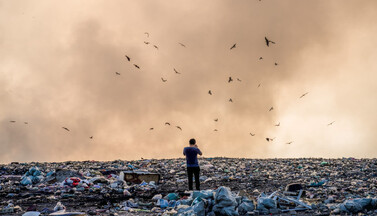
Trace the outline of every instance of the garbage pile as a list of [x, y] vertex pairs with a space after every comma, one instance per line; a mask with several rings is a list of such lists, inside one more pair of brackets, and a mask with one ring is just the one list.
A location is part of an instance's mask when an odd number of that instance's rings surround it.
[[41, 172], [38, 167], [31, 167], [25, 174], [22, 178], [20, 183], [25, 186], [28, 185], [30, 185], [38, 183], [44, 178]]
[[157, 159], [129, 161], [118, 160], [105, 162], [93, 161], [70, 161], [58, 163], [14, 163], [0, 165], [0, 215], [143, 215], [274, 215], [283, 214], [292, 215], [296, 214], [317, 215], [342, 214], [377, 214], [376, 181], [377, 183], [377, 159], [358, 159], [350, 158], [334, 159], [312, 158], [284, 159], [205, 158], [199, 160], [201, 171], [201, 191], [188, 191], [185, 158], [155, 160]]

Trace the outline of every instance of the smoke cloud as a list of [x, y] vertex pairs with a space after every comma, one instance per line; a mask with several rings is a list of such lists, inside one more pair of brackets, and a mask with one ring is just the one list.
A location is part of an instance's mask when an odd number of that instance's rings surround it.
[[[248, 157], [261, 158], [276, 157], [375, 157], [377, 151], [375, 145], [377, 127], [375, 85], [377, 76], [376, 47], [377, 26], [373, 23], [377, 16], [373, 10], [377, 5], [376, 1], [276, 1], [272, 0], [252, 1], [163, 1], [40, 1], [36, 4], [29, 1], [0, 1], [0, 112], [0, 163], [19, 161], [110, 160], [116, 159], [165, 158], [181, 157], [183, 147], [194, 137], [205, 156]], [[264, 36], [275, 42], [267, 48]], [[266, 137], [275, 138], [273, 142], [266, 142]], [[227, 83], [230, 76], [234, 82]], [[229, 49], [236, 42], [236, 48]], [[128, 62], [125, 55], [132, 59]]]

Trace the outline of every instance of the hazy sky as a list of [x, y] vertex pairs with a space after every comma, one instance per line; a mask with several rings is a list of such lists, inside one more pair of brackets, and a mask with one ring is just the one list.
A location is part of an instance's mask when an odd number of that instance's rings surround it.
[[[164, 158], [181, 157], [183, 148], [190, 138], [196, 138], [204, 156], [247, 157], [258, 158], [279, 157], [376, 157], [377, 103], [377, 50], [377, 0], [314, 0], [310, 1], [294, 0], [207, 0], [81, 1], [77, 0], [65, 1], [0, 0], [0, 163], [16, 161], [111, 160], [115, 159]], [[267, 47], [264, 40], [265, 36], [276, 43]], [[266, 142], [266, 137], [275, 138], [273, 142]], [[129, 63], [124, 55], [132, 57]], [[230, 76], [234, 82], [227, 83]], [[236, 48], [229, 50], [235, 42]], [[174, 68], [181, 74], [176, 74]]]

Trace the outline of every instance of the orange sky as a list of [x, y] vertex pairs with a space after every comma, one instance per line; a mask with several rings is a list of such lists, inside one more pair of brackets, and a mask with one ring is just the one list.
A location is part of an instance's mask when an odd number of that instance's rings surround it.
[[[190, 138], [196, 138], [204, 156], [247, 157], [257, 158], [282, 157], [375, 157], [377, 150], [375, 146], [377, 123], [376, 107], [377, 48], [376, 1], [336, 0], [311, 1], [291, 0], [250, 0], [230, 1], [208, 0], [85, 1], [36, 1], [26, 0], [0, 1], [0, 163], [19, 161], [101, 160], [181, 157], [183, 148]], [[276, 43], [267, 47], [264, 40], [265, 36]], [[273, 142], [266, 142], [265, 137], [275, 138]], [[132, 58], [130, 62], [125, 59], [125, 54]], [[237, 48], [229, 50], [235, 42]], [[234, 81], [228, 84], [230, 75]], [[207, 94], [210, 89], [214, 95]], [[140, 65], [139, 70], [133, 64]], [[306, 96], [298, 98], [308, 91]], [[69, 132], [61, 128], [68, 127]], [[174, 68], [181, 73], [176, 74]]]

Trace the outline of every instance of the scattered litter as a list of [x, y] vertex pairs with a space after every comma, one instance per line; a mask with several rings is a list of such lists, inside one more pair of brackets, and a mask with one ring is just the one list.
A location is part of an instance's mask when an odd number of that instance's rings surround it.
[[185, 162], [184, 158], [173, 159], [125, 161], [119, 160], [106, 162], [90, 161], [71, 161], [56, 163], [14, 163], [0, 165], [0, 215], [23, 215], [27, 216], [48, 215], [107, 215], [144, 214], [148, 213], [164, 215], [238, 215], [285, 214], [296, 215], [302, 213], [308, 215], [351, 214], [360, 214], [372, 215], [377, 214], [376, 172], [377, 164], [376, 159], [356, 159], [352, 158], [330, 159], [313, 158], [279, 159], [208, 158], [199, 158], [202, 191], [187, 191], [188, 185]]

